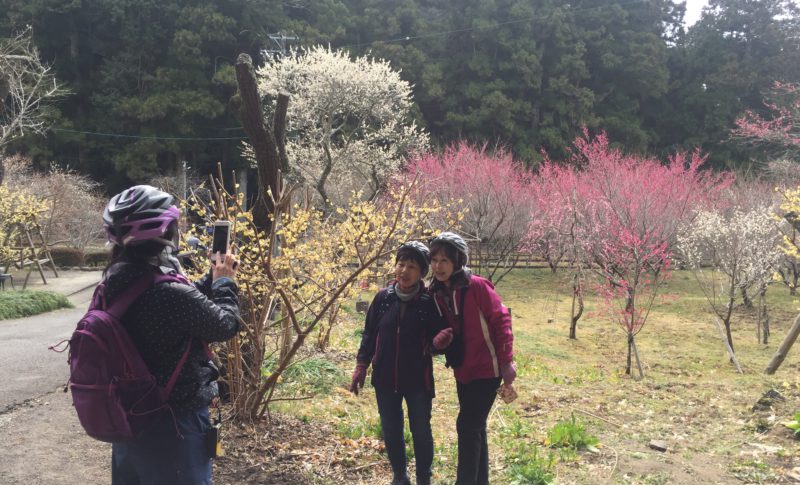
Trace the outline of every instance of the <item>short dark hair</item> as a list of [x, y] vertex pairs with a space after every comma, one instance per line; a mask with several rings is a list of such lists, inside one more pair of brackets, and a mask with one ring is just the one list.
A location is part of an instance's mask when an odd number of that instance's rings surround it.
[[406, 261], [411, 260], [417, 263], [420, 269], [421, 273], [423, 277], [427, 274], [428, 270], [428, 262], [424, 258], [419, 252], [409, 248], [402, 247], [397, 252], [395, 261]]

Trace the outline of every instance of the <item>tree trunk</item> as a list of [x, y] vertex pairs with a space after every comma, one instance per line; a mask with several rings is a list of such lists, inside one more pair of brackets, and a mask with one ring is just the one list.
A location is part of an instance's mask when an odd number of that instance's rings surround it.
[[732, 341], [731, 325], [730, 320], [730, 314], [724, 321], [725, 332], [728, 345], [731, 349], [733, 352], [734, 347]]
[[629, 332], [627, 340], [628, 347], [627, 351], [626, 368], [625, 375], [631, 375], [632, 359], [633, 337]]
[[[574, 340], [576, 338], [576, 330], [578, 321], [581, 317], [584, 309], [584, 303], [582, 294], [582, 290], [577, 273], [573, 277], [573, 297], [571, 311], [571, 318], [569, 338]], [[576, 313], [576, 301], [578, 309]]]
[[752, 299], [750, 298], [746, 287], [742, 286], [741, 288], [740, 286], [740, 291], [745, 308], [750, 309], [752, 309], [754, 306]]
[[800, 334], [800, 314], [795, 319], [792, 326], [784, 340], [769, 363], [764, 372], [769, 375], [774, 374], [784, 360], [795, 341]]
[[726, 331], [727, 341], [732, 353], [733, 353], [734, 345], [733, 346], [730, 324], [732, 316], [733, 308], [735, 301], [735, 286], [731, 284], [729, 292], [729, 300], [727, 306], [727, 311], [725, 316], [723, 319], [724, 326]]
[[718, 318], [715, 317], [714, 321], [720, 334], [720, 336], [724, 342], [731, 361], [735, 364], [737, 370], [740, 374], [744, 374], [739, 364], [732, 347], [729, 342], [730, 337], [726, 338], [723, 334], [722, 328], [720, 325]]
[[769, 315], [766, 297], [767, 286], [763, 285], [759, 293], [758, 323], [759, 329], [760, 330], [759, 341], [767, 346], [770, 333], [769, 319]]
[[[281, 195], [281, 168], [284, 163], [289, 164], [285, 159], [285, 148], [278, 145], [283, 142], [285, 127], [272, 126], [272, 130], [267, 128], [258, 90], [251, 57], [246, 54], [239, 54], [235, 68], [241, 104], [239, 115], [242, 125], [254, 150], [258, 173], [258, 192], [253, 209], [253, 221], [255, 226], [264, 232], [268, 231], [271, 223], [269, 217], [275, 210], [272, 198], [278, 200]], [[288, 105], [288, 96], [280, 93], [273, 122], [285, 122], [286, 112]], [[273, 198], [268, 197], [266, 192], [269, 188]]]

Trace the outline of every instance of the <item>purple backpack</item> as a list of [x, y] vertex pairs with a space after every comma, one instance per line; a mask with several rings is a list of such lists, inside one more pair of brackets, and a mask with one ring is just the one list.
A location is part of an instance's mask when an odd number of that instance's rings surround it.
[[104, 442], [121, 442], [136, 438], [162, 410], [169, 408], [168, 398], [187, 359], [191, 344], [191, 340], [165, 387], [158, 386], [155, 377], [149, 370], [120, 320], [132, 303], [148, 289], [161, 282], [174, 282], [192, 284], [180, 274], [147, 274], [108, 305], [105, 298], [105, 281], [96, 287], [90, 308], [79, 322], [69, 341], [69, 354], [68, 361], [70, 368], [69, 388], [72, 392], [73, 402], [81, 424], [89, 436]]

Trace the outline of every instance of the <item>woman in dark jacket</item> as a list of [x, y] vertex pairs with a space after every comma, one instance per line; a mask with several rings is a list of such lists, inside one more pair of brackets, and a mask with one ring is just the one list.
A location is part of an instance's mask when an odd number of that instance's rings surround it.
[[434, 449], [430, 423], [434, 389], [431, 348], [435, 341], [441, 347], [444, 342], [437, 334], [448, 326], [436, 311], [432, 298], [427, 292], [422, 278], [427, 272], [429, 264], [429, 251], [425, 245], [416, 241], [404, 243], [397, 251], [395, 273], [396, 279], [376, 295], [367, 314], [350, 390], [356, 395], [365, 382], [367, 368], [372, 365], [372, 384], [375, 389], [378, 408], [387, 452], [394, 475], [392, 485], [411, 484], [407, 475], [402, 402], [406, 401], [415, 454], [417, 485], [430, 484]]
[[[131, 306], [121, 320], [142, 358], [161, 387], [165, 386], [188, 348], [187, 357], [168, 400], [169, 410], [161, 412], [138, 439], [112, 445], [112, 485], [211, 484], [211, 456], [205, 439], [210, 427], [208, 406], [218, 393], [216, 380], [220, 375], [210, 359], [207, 343], [233, 338], [239, 327], [237, 287], [235, 281], [237, 262], [229, 250], [225, 255], [216, 254], [210, 278], [197, 286], [175, 282], [160, 283], [145, 291]], [[135, 186], [113, 197], [104, 211], [104, 225], [109, 241], [113, 244], [112, 261], [104, 273], [105, 297], [110, 302], [147, 274], [180, 274], [181, 268], [173, 254], [176, 247], [178, 210], [173, 196], [149, 186]]]

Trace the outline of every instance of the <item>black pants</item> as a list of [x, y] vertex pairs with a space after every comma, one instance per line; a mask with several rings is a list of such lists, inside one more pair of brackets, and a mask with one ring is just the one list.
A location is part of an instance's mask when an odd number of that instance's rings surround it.
[[406, 455], [404, 435], [404, 417], [402, 403], [405, 398], [408, 411], [410, 429], [413, 439], [414, 452], [416, 464], [416, 475], [418, 483], [429, 483], [434, 452], [434, 448], [430, 422], [431, 418], [432, 398], [429, 392], [423, 391], [403, 394], [388, 390], [376, 388], [376, 395], [387, 454], [395, 476], [399, 478], [406, 475]]
[[486, 430], [487, 420], [496, 396], [501, 380], [500, 378], [474, 380], [468, 384], [456, 383], [460, 409], [457, 421], [458, 447], [457, 485], [488, 485], [489, 470], [487, 434]]

